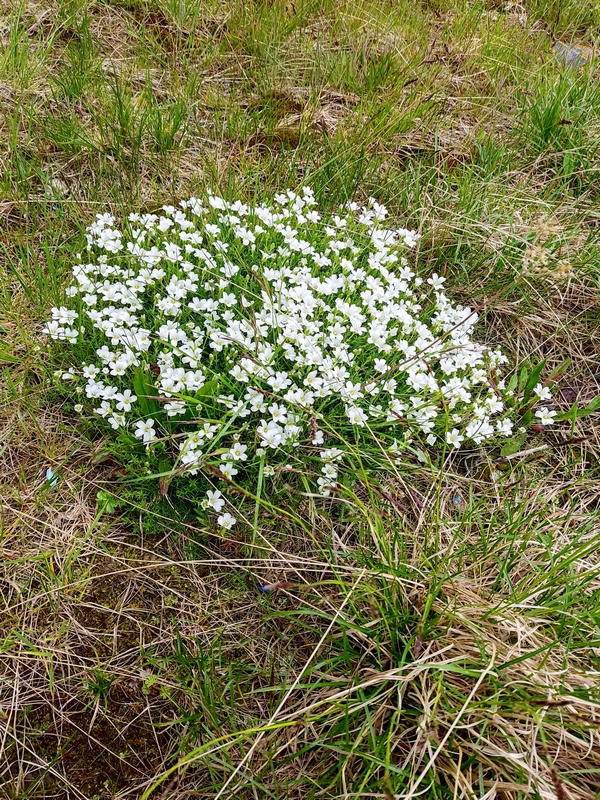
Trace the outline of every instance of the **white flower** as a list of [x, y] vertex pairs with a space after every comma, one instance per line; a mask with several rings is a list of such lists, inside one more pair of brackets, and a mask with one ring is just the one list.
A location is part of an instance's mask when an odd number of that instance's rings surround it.
[[249, 376], [247, 372], [238, 364], [237, 364], [230, 370], [229, 374], [233, 376], [236, 380], [247, 383], [249, 380]]
[[285, 389], [291, 385], [291, 381], [288, 376], [286, 372], [282, 372], [280, 371], [269, 377], [268, 380], [269, 385], [271, 386], [274, 392], [279, 392]]
[[226, 462], [220, 465], [220, 470], [223, 476], [228, 480], [232, 480], [235, 475], [239, 472], [230, 462]]
[[94, 408], [94, 412], [99, 415], [106, 418], [108, 414], [112, 412], [112, 407], [108, 401], [105, 400], [101, 402], [99, 407]]
[[327, 461], [338, 461], [342, 459], [343, 455], [343, 451], [338, 448], [331, 448], [321, 451], [320, 456], [322, 460]]
[[53, 320], [57, 321], [61, 325], [69, 325], [73, 323], [79, 316], [77, 312], [73, 310], [70, 310], [63, 306], [59, 308], [52, 308], [52, 314]]
[[502, 435], [507, 436], [512, 435], [513, 431], [513, 424], [511, 420], [507, 418], [503, 420], [499, 420], [496, 424], [497, 431]]
[[363, 427], [368, 418], [365, 412], [360, 408], [356, 406], [346, 407], [346, 413], [351, 424]]
[[87, 378], [93, 378], [100, 373], [100, 369], [96, 366], [92, 364], [83, 367], [83, 376]]
[[236, 442], [224, 456], [223, 455], [224, 460], [247, 460], [247, 445], [241, 444], [240, 442]]
[[60, 338], [64, 331], [64, 329], [55, 319], [46, 323], [44, 327], [44, 332], [51, 336], [53, 338]]
[[257, 427], [257, 432], [261, 438], [262, 444], [275, 449], [282, 442], [283, 434], [283, 429], [276, 423], [272, 421], [266, 422], [265, 420], [261, 420], [261, 424]]
[[494, 395], [491, 395], [486, 399], [485, 404], [490, 414], [498, 413], [503, 411], [504, 405], [502, 401]]
[[285, 405], [275, 403], [269, 407], [269, 412], [271, 415], [273, 422], [278, 423], [285, 424], [287, 420], [288, 414], [288, 410]]
[[473, 439], [474, 442], [478, 444], [494, 435], [494, 429], [490, 422], [488, 417], [479, 418], [477, 417], [466, 427], [465, 432], [466, 437]]
[[336, 482], [328, 478], [324, 477], [318, 477], [317, 480], [317, 484], [319, 488], [321, 495], [326, 497], [331, 494], [331, 490], [336, 488]]
[[[157, 439], [156, 429], [163, 423], [167, 449], [178, 448], [182, 472], [191, 475], [214, 467], [215, 450], [221, 453], [221, 479], [231, 481], [242, 464], [249, 481], [256, 481], [259, 458], [265, 475], [276, 475], [294, 451], [294, 470], [320, 472], [316, 483], [324, 496], [334, 491], [343, 451], [339, 448], [322, 449], [318, 467], [311, 462], [314, 447], [321, 448], [326, 437], [355, 440], [358, 449], [371, 435], [369, 423], [382, 442], [398, 438], [388, 450], [398, 454], [423, 436], [430, 447], [459, 447], [465, 439], [474, 444], [512, 433], [514, 404], [499, 372], [507, 357], [473, 340], [477, 315], [444, 295], [445, 279], [434, 272], [425, 283], [409, 265], [405, 253], [420, 239], [417, 233], [390, 225], [385, 207], [371, 197], [363, 208], [352, 202], [322, 218], [311, 189], [279, 193], [271, 202], [253, 206], [208, 194], [203, 202], [194, 197], [154, 214], [132, 213], [122, 233], [111, 214], [99, 214], [87, 230], [88, 251], [75, 263], [65, 305], [53, 308], [44, 329], [53, 340], [66, 343], [97, 342], [91, 363], [57, 374], [65, 380], [84, 374], [74, 385], [114, 430], [130, 424], [137, 438], [148, 446]], [[222, 514], [225, 502], [216, 489], [203, 499], [202, 506]], [[154, 419], [143, 419], [147, 398], [137, 398], [142, 378], [156, 411]], [[550, 400], [550, 390], [539, 382], [533, 393], [542, 402]], [[542, 407], [536, 414], [543, 424], [551, 424], [556, 413]], [[497, 391], [489, 389], [492, 370]]]
[[68, 342], [72, 344], [76, 344], [78, 340], [79, 332], [72, 328], [65, 328], [62, 337]]
[[338, 475], [338, 469], [334, 464], [330, 463], [325, 463], [321, 470], [322, 473], [327, 477], [332, 479], [336, 479]]
[[437, 273], [433, 273], [431, 277], [427, 279], [427, 283], [432, 286], [436, 290], [441, 290], [446, 280], [444, 277], [440, 277]]
[[137, 400], [136, 395], [132, 393], [128, 388], [124, 392], [115, 394], [115, 398], [117, 401], [117, 409], [127, 412], [131, 410], [132, 406]]
[[557, 415], [557, 412], [553, 410], [549, 410], [547, 407], [543, 407], [535, 412], [535, 417], [537, 417], [543, 426], [554, 424], [554, 419]]
[[115, 413], [108, 417], [108, 421], [111, 426], [114, 430], [118, 430], [120, 428], [125, 426], [126, 422], [125, 416], [123, 414], [119, 414]]
[[230, 514], [226, 512], [218, 517], [217, 522], [219, 526], [229, 531], [236, 523], [235, 517]]
[[225, 500], [219, 490], [209, 490], [206, 494], [206, 499], [202, 501], [202, 506], [205, 508], [210, 508], [219, 513], [225, 505]]
[[185, 401], [172, 401], [164, 404], [164, 408], [168, 416], [172, 417], [184, 414], [186, 411], [186, 405]]
[[461, 435], [458, 429], [454, 428], [454, 429], [446, 434], [446, 442], [455, 448], [459, 448], [465, 437]]
[[533, 391], [537, 396], [541, 400], [547, 400], [551, 399], [552, 395], [550, 390], [548, 387], [544, 386], [540, 383], [539, 383], [534, 387]]
[[155, 423], [154, 419], [150, 418], [144, 421], [141, 420], [136, 423], [136, 427], [134, 433], [135, 437], [142, 439], [144, 443], [148, 444], [156, 439], [156, 435], [154, 427]]

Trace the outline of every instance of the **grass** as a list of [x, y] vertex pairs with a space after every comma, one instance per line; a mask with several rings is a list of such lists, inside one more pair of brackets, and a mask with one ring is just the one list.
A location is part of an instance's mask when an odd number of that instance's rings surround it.
[[[552, 53], [554, 40], [594, 46], [600, 29], [599, 5], [591, 0], [532, 0], [518, 4], [478, 0], [236, 2], [232, 0], [53, 0], [16, 5], [5, 0], [0, 17], [0, 167], [2, 427], [0, 795], [9, 798], [347, 798], [596, 799], [600, 784], [599, 725], [600, 614], [597, 414], [584, 417], [552, 433], [531, 433], [520, 453], [474, 452], [449, 456], [443, 468], [410, 461], [375, 485], [358, 470], [352, 492], [324, 504], [305, 494], [291, 475], [278, 483], [279, 515], [262, 510], [251, 541], [203, 529], [174, 490], [161, 496], [152, 480], [134, 488], [123, 479], [124, 457], [116, 458], [96, 430], [81, 425], [51, 377], [62, 359], [40, 333], [49, 308], [60, 300], [85, 225], [98, 210], [149, 210], [212, 187], [232, 196], [263, 198], [283, 187], [308, 182], [324, 205], [375, 195], [403, 225], [421, 229], [420, 268], [445, 272], [452, 295], [478, 309], [481, 336], [503, 345], [515, 365], [546, 361], [548, 375], [568, 358], [557, 397], [563, 410], [598, 395], [599, 355], [598, 76], [594, 60], [578, 69], [564, 68]], [[255, 587], [274, 583], [280, 587], [266, 594]]]

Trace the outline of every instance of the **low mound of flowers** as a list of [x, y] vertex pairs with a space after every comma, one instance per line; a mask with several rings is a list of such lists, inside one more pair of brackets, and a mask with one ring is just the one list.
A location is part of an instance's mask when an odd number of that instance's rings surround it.
[[[282, 469], [300, 469], [321, 496], [335, 491], [346, 461], [365, 444], [391, 460], [409, 448], [457, 448], [512, 435], [515, 415], [512, 386], [507, 388], [498, 371], [507, 360], [503, 353], [472, 340], [477, 316], [470, 308], [454, 305], [444, 292], [444, 278], [434, 273], [426, 281], [417, 276], [406, 256], [420, 238], [415, 232], [387, 225], [387, 209], [372, 199], [364, 208], [350, 202], [333, 215], [320, 214], [310, 188], [278, 194], [271, 205], [229, 202], [213, 194], [164, 207], [158, 214], [131, 214], [121, 230], [110, 214], [99, 214], [87, 230], [87, 252], [73, 267], [74, 282], [67, 290], [69, 307], [54, 308], [45, 329], [50, 336], [95, 356], [64, 374], [80, 394], [76, 410], [95, 415], [127, 442], [169, 455], [172, 471], [206, 481], [205, 508], [217, 511], [219, 526], [230, 528], [237, 522], [220, 489], [232, 482], [251, 486]], [[535, 413], [541, 425], [552, 423], [554, 413], [543, 407]], [[542, 401], [551, 395], [540, 384], [534, 390]]]

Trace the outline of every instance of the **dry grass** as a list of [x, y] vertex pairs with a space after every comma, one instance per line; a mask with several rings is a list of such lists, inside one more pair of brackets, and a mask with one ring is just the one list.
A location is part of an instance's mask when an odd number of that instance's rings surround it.
[[[476, 307], [482, 319], [481, 335], [503, 343], [516, 364], [547, 359], [548, 370], [570, 358], [557, 398], [563, 410], [599, 394], [597, 148], [599, 101], [594, 63], [565, 77], [552, 53], [553, 38], [593, 45], [600, 25], [594, 3], [546, 0], [518, 4], [429, 0], [418, 3], [250, 3], [54, 0], [0, 5], [0, 219], [1, 251], [0, 318], [3, 412], [1, 430], [0, 797], [92, 800], [219, 798], [421, 797], [478, 800], [595, 800], [600, 783], [599, 702], [600, 639], [598, 421], [590, 415], [555, 434], [533, 436], [524, 452], [511, 455], [468, 453], [449, 460], [442, 473], [412, 462], [374, 487], [356, 484], [353, 501], [319, 505], [290, 488], [291, 518], [264, 519], [255, 541], [226, 540], [151, 487], [135, 498], [97, 431], [80, 427], [52, 383], [52, 367], [59, 365], [39, 332], [48, 308], [59, 299], [73, 253], [81, 247], [81, 227], [98, 210], [151, 209], [209, 186], [249, 196], [308, 180], [324, 202], [376, 194], [405, 223], [420, 226], [422, 269], [445, 269], [454, 296]], [[559, 224], [547, 271], [524, 269], [540, 215]], [[95, 502], [99, 490], [122, 501], [111, 514]]]
[[[481, 477], [481, 466], [450, 465], [440, 487], [432, 487], [425, 469], [407, 482], [390, 479], [384, 531], [367, 531], [368, 564], [355, 556], [361, 524], [331, 525], [331, 517], [318, 513], [320, 545], [325, 544], [329, 528], [337, 555], [327, 561], [289, 536], [282, 547], [237, 551], [206, 543], [202, 558], [189, 556], [189, 535], [143, 537], [143, 528], [123, 529], [116, 519], [96, 514], [92, 500], [99, 487], [111, 486], [113, 468], [99, 467], [89, 473], [90, 450], [62, 431], [57, 413], [39, 419], [39, 430], [28, 440], [21, 428], [14, 444], [5, 438], [4, 469], [15, 487], [3, 503], [3, 640], [2, 774], [12, 796], [137, 797], [165, 772], [169, 775], [156, 795], [177, 798], [205, 794], [217, 774], [233, 782], [222, 796], [253, 797], [249, 776], [258, 777], [264, 792], [285, 786], [288, 797], [305, 797], [309, 784], [292, 776], [320, 774], [324, 746], [343, 756], [348, 781], [360, 766], [361, 741], [374, 735], [386, 738], [392, 771], [405, 772], [405, 797], [412, 797], [433, 779], [464, 797], [543, 797], [594, 798], [599, 774], [597, 672], [591, 665], [587, 636], [594, 636], [594, 617], [566, 640], [556, 641], [556, 608], [570, 581], [592, 598], [600, 591], [597, 551], [598, 528], [588, 522], [599, 502], [597, 484], [583, 463], [574, 471], [564, 447], [521, 469], [519, 480]], [[412, 610], [410, 657], [401, 658], [385, 622], [393, 606]], [[490, 512], [490, 495], [495, 495], [495, 518], [486, 527], [494, 543], [481, 548], [483, 515]], [[61, 477], [50, 489], [40, 468], [50, 453]], [[286, 582], [271, 598], [258, 596], [252, 582]], [[353, 749], [347, 752], [339, 726], [347, 719]], [[514, 530], [506, 509], [517, 509], [523, 522]], [[353, 661], [339, 657], [342, 633]], [[206, 727], [214, 744], [196, 749]], [[244, 765], [238, 773], [227, 771], [227, 763]], [[573, 616], [586, 601], [578, 595]], [[543, 578], [554, 558], [554, 575]]]

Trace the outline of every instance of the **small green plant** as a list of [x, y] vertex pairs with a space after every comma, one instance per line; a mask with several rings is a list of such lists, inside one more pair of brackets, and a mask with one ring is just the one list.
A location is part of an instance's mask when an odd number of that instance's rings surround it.
[[[597, 728], [600, 617], [597, 404], [599, 233], [597, 200], [598, 104], [596, 61], [563, 63], [572, 46], [591, 56], [598, 31], [598, 0], [351, 0], [140, 0], [25, 2], [5, 3], [0, 50], [0, 257], [1, 469], [2, 685], [2, 797], [160, 797], [252, 798], [403, 797], [523, 800], [560, 796], [595, 798], [600, 780], [600, 751], [591, 744]], [[325, 225], [345, 202], [375, 196], [401, 224], [424, 234], [415, 248], [398, 248], [417, 278], [441, 273], [448, 298], [480, 312], [473, 338], [507, 354], [506, 385], [517, 382], [502, 414], [514, 422], [512, 436], [431, 446], [420, 429], [397, 455], [384, 447], [394, 440], [369, 417], [370, 428], [350, 425], [341, 398], [321, 410], [335, 429], [325, 447], [345, 450], [329, 497], [319, 492], [320, 448], [306, 436], [296, 448], [267, 449], [261, 480], [257, 416], [237, 417], [215, 449], [255, 438], [231, 483], [224, 480], [208, 441], [196, 476], [182, 471], [179, 446], [205, 415], [222, 424], [234, 415], [215, 398], [247, 390], [230, 375], [235, 346], [204, 356], [199, 366], [220, 385], [181, 417], [167, 417], [158, 354], [178, 349], [155, 339], [140, 360], [140, 396], [163, 397], [150, 412], [158, 439], [147, 447], [133, 432], [146, 417], [138, 398], [118, 432], [95, 411], [104, 398], [88, 398], [82, 365], [102, 366], [96, 351], [111, 342], [84, 313], [92, 309], [64, 292], [86, 226], [98, 211], [111, 210], [127, 244], [131, 209], [173, 218], [160, 206], [211, 190], [256, 208], [284, 187], [313, 186], [322, 222], [309, 232], [315, 250], [326, 244]], [[217, 219], [236, 211], [228, 207], [196, 218], [180, 206], [219, 262], [203, 223], [219, 225], [231, 260], [246, 271], [263, 259]], [[77, 345], [48, 344], [40, 332], [52, 306], [79, 312]], [[141, 294], [148, 330], [164, 324], [156, 305], [179, 266], [163, 260], [169, 275]], [[133, 256], [94, 248], [80, 260], [140, 271]], [[147, 231], [144, 248], [185, 245], [175, 228]], [[124, 376], [102, 376], [103, 383], [134, 392], [134, 368]], [[425, 324], [434, 290], [426, 283], [416, 288]], [[534, 415], [542, 404], [557, 412], [549, 429]], [[201, 505], [218, 489], [225, 504], [219, 512]], [[217, 523], [225, 510], [239, 520], [226, 535]], [[98, 284], [126, 282], [130, 276], [97, 275]], [[96, 310], [127, 307], [101, 298]], [[315, 266], [314, 276], [324, 281], [334, 270]], [[538, 401], [536, 385], [555, 395]]]
[[82, 95], [95, 76], [95, 48], [90, 29], [90, 17], [85, 13], [78, 22], [74, 22], [68, 31], [72, 39], [65, 49], [63, 57], [63, 67], [57, 75], [53, 77], [53, 82], [56, 86], [59, 100], [61, 94], [70, 101], [78, 100]]
[[87, 689], [95, 700], [98, 701], [106, 702], [113, 680], [102, 669], [96, 668], [90, 670], [86, 679], [85, 684]]
[[536, 404], [552, 399], [550, 389], [539, 382], [543, 363], [518, 384], [525, 410], [515, 400], [516, 377], [506, 386], [498, 371], [507, 358], [499, 351], [477, 344], [471, 336], [478, 316], [469, 307], [453, 306], [443, 290], [444, 278], [434, 273], [426, 282], [416, 276], [404, 254], [419, 240], [415, 232], [385, 225], [386, 209], [373, 200], [364, 208], [350, 202], [330, 217], [319, 214], [312, 190], [277, 194], [274, 205], [251, 206], [209, 194], [206, 207], [196, 198], [163, 208], [164, 214], [131, 214], [127, 231], [119, 230], [112, 215], [99, 214], [87, 233], [88, 253], [100, 253], [95, 261], [82, 260], [74, 268], [75, 281], [68, 291], [72, 307], [54, 308], [46, 330], [54, 339], [74, 345], [84, 361], [90, 354], [87, 340], [98, 343], [92, 361], [62, 375], [84, 395], [75, 408], [105, 421], [123, 443], [152, 452], [161, 480], [178, 475], [202, 475], [207, 493], [201, 505], [218, 513], [217, 523], [226, 530], [236, 524], [236, 499], [259, 502], [272, 478], [284, 473], [300, 476], [305, 489], [325, 496], [344, 491], [344, 465], [368, 470], [392, 469], [405, 450], [421, 454], [423, 446], [443, 450], [512, 435], [515, 418], [527, 424], [550, 425], [557, 412]]

